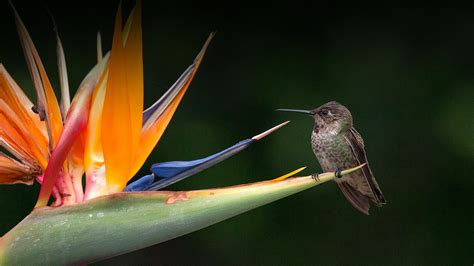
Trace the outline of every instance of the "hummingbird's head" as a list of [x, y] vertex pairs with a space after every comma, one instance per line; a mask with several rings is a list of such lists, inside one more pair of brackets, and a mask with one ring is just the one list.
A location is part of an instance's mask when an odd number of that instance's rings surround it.
[[311, 110], [282, 109], [276, 109], [279, 111], [295, 112], [307, 114], [313, 117], [315, 123], [314, 130], [317, 132], [323, 131], [326, 132], [333, 132], [338, 133], [347, 130], [352, 127], [352, 116], [350, 112], [346, 107], [335, 101], [331, 101], [315, 109]]
[[346, 107], [335, 101], [331, 101], [311, 111], [315, 124], [315, 131], [334, 131], [338, 133], [346, 130], [352, 127], [352, 116], [350, 112]]

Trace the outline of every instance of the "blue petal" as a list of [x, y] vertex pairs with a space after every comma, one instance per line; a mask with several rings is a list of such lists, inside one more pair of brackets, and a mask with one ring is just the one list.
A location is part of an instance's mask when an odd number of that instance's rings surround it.
[[122, 191], [126, 192], [152, 190], [157, 190], [161, 189], [202, 171], [236, 154], [244, 149], [254, 142], [263, 138], [288, 123], [287, 121], [251, 138], [243, 140], [232, 146], [224, 150], [217, 153], [201, 159], [190, 161], [173, 161], [153, 164], [150, 170], [154, 174], [145, 176], [130, 184]]
[[[246, 148], [256, 140], [250, 139], [246, 139], [222, 151], [207, 157], [201, 159], [190, 161], [173, 161], [153, 164], [151, 168], [152, 175], [145, 176], [133, 182], [126, 187], [122, 192], [128, 192], [150, 190], [158, 190], [177, 182], [206, 169], [224, 160]], [[154, 183], [156, 177], [162, 178]]]
[[155, 177], [152, 173], [151, 175], [147, 175], [131, 183], [124, 188], [123, 192], [143, 191], [147, 189], [153, 183], [155, 179]]
[[246, 139], [220, 152], [201, 159], [190, 161], [177, 161], [158, 163], [152, 165], [151, 170], [154, 175], [163, 178], [155, 182], [146, 190], [157, 190], [175, 183], [188, 177], [204, 170], [234, 155], [249, 146], [255, 140], [251, 139]]

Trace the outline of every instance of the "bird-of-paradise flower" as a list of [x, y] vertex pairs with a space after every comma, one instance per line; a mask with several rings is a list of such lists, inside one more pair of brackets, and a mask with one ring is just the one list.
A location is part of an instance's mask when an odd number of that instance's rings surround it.
[[[51, 194], [55, 197], [54, 206], [73, 204], [99, 196], [122, 191], [127, 183], [137, 172], [160, 138], [190, 84], [195, 73], [214, 34], [211, 34], [191, 66], [189, 66], [177, 81], [154, 105], [143, 111], [143, 73], [140, 14], [140, 2], [132, 11], [123, 29], [120, 6], [117, 14], [111, 52], [105, 56], [101, 56], [100, 40], [98, 44], [98, 63], [85, 78], [72, 102], [70, 104], [65, 59], [60, 39], [57, 37], [58, 62], [61, 81], [61, 107], [57, 100], [35, 47], [18, 13], [13, 9], [20, 37], [38, 96], [37, 107], [32, 105], [3, 67], [1, 69], [4, 92], [2, 96], [2, 110], [5, 115], [5, 133], [1, 135], [6, 148], [14, 154], [20, 154], [20, 163], [2, 153], [2, 167], [5, 173], [0, 173], [5, 183], [21, 182], [26, 177], [36, 175], [37, 180], [42, 184], [37, 207], [45, 206]], [[129, 185], [125, 191], [135, 191], [151, 177], [163, 178], [139, 190], [157, 190], [197, 173], [235, 154], [251, 144], [285, 125], [286, 122], [252, 138], [243, 141], [221, 152], [203, 159], [187, 162], [171, 162], [155, 164], [151, 169], [153, 175], [147, 176]], [[33, 128], [27, 128], [17, 133], [14, 128], [23, 124], [31, 124]], [[82, 188], [82, 177], [85, 171], [86, 177], [86, 185], [85, 194]], [[6, 119], [13, 119], [17, 113], [24, 115], [7, 124]], [[36, 149], [35, 143], [43, 144]], [[34, 136], [28, 132], [37, 132]], [[117, 148], [117, 143], [122, 144]]]
[[[59, 36], [57, 39], [59, 72], [61, 80], [61, 109], [37, 51], [18, 13], [13, 9], [20, 38], [38, 97], [38, 103], [34, 107], [2, 65], [1, 69], [2, 87], [2, 145], [19, 158], [20, 162], [2, 153], [1, 166], [4, 170], [0, 174], [2, 183], [31, 183], [33, 175], [42, 184], [37, 207], [45, 206], [52, 192], [55, 198], [55, 206], [71, 204], [99, 196], [122, 191], [126, 184], [140, 168], [160, 138], [191, 82], [195, 74], [213, 34], [208, 39], [193, 63], [163, 97], [147, 110], [143, 111], [143, 65], [141, 29], [141, 9], [139, 1], [122, 29], [121, 7], [117, 12], [111, 53], [101, 57], [100, 41], [98, 45], [98, 63], [85, 78], [70, 105], [65, 59]], [[82, 177], [85, 170], [86, 176], [85, 194], [82, 189]], [[115, 144], [121, 142], [119, 150]]]
[[[154, 164], [150, 169], [152, 173], [127, 185], [142, 166], [164, 132], [191, 82], [214, 35], [210, 35], [193, 62], [163, 96], [147, 109], [143, 111], [143, 65], [141, 19], [141, 5], [139, 0], [123, 26], [121, 6], [117, 12], [111, 51], [103, 56], [99, 34], [97, 44], [97, 63], [83, 80], [74, 97], [70, 100], [65, 56], [56, 28], [56, 37], [61, 97], [59, 103], [34, 43], [15, 8], [11, 4], [21, 43], [37, 95], [37, 101], [34, 105], [0, 63], [0, 145], [10, 154], [0, 153], [0, 184], [32, 184], [35, 180], [42, 185], [35, 209], [25, 220], [0, 239], [0, 264], [7, 263], [19, 264], [35, 262], [50, 263], [82, 263], [112, 256], [154, 244], [191, 232], [267, 203], [335, 178], [334, 173], [287, 179], [305, 168], [303, 168], [269, 181], [227, 188], [184, 192], [143, 192], [158, 190], [204, 170], [237, 153], [285, 125], [288, 121], [212, 155], [194, 161], [175, 161]], [[53, 208], [46, 207], [52, 194], [54, 198]], [[360, 168], [360, 166], [341, 172], [347, 174]], [[124, 224], [123, 219], [132, 221]], [[83, 189], [83, 175], [86, 185]]]

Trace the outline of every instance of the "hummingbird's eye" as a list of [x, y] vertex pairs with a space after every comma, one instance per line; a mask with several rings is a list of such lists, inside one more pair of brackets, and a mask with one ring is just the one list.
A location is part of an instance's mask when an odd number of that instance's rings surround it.
[[324, 115], [324, 116], [329, 114], [329, 111], [326, 109], [322, 109], [319, 113], [320, 115]]

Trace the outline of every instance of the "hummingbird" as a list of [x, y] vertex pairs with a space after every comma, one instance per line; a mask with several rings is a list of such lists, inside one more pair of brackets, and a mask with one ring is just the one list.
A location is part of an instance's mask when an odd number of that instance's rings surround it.
[[[337, 177], [335, 181], [349, 202], [359, 211], [367, 215], [369, 214], [370, 202], [379, 207], [387, 203], [369, 166], [364, 146], [364, 142], [362, 137], [353, 126], [352, 116], [349, 110], [341, 104], [335, 101], [331, 101], [313, 110], [279, 109], [276, 111], [295, 112], [310, 115], [314, 120], [314, 125], [311, 136], [311, 143], [312, 149], [324, 172], [335, 172]], [[341, 170], [353, 167], [366, 163], [366, 165], [359, 171], [341, 177]]]

